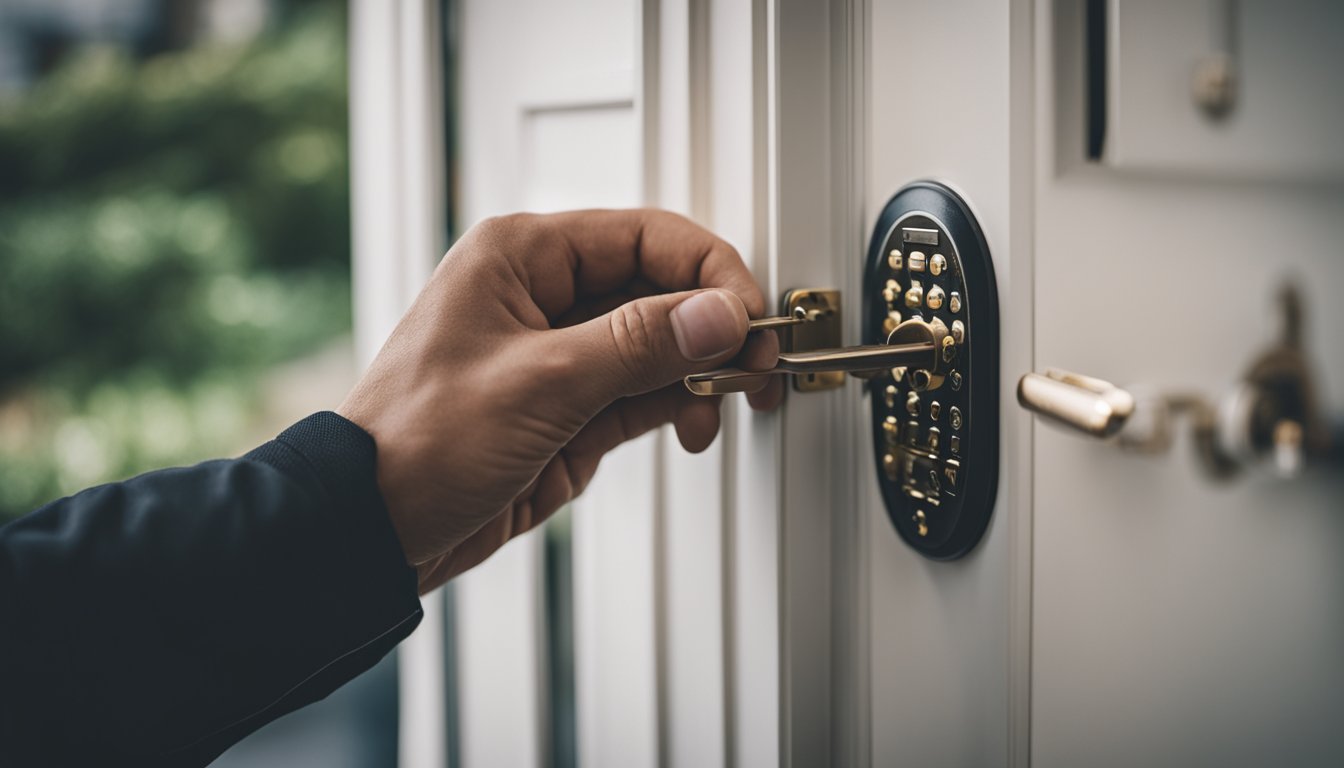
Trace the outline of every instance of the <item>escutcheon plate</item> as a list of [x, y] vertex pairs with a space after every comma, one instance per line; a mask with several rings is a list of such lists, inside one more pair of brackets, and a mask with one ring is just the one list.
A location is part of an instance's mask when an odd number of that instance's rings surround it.
[[869, 381], [873, 441], [878, 480], [889, 517], [903, 541], [923, 555], [936, 560], [956, 559], [968, 553], [982, 537], [992, 513], [998, 480], [999, 405], [999, 328], [997, 290], [988, 245], [969, 208], [950, 188], [935, 182], [919, 181], [902, 188], [886, 205], [876, 223], [867, 258], [863, 298], [863, 344], [883, 343], [896, 323], [916, 317], [951, 328], [942, 356], [947, 368], [933, 380], [912, 370], [894, 369]]

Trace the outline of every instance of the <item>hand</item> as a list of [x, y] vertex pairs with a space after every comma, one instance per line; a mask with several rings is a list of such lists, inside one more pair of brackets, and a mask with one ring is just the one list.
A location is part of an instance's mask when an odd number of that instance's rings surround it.
[[[481, 222], [453, 247], [338, 412], [370, 433], [377, 443], [377, 479], [409, 563], [417, 569], [422, 594], [479, 563], [512, 538], [534, 527], [585, 489], [605, 452], [662, 424], [672, 423], [684, 448], [697, 453], [710, 445], [719, 428], [719, 399], [690, 396], [680, 381], [685, 375], [720, 367], [735, 356], [747, 369], [769, 369], [779, 353], [775, 333], [747, 334], [749, 316], [762, 316], [766, 302], [734, 248], [685, 218], [653, 209], [508, 216]], [[779, 377], [768, 377], [769, 384], [747, 398], [758, 409], [773, 409], [783, 395]]]

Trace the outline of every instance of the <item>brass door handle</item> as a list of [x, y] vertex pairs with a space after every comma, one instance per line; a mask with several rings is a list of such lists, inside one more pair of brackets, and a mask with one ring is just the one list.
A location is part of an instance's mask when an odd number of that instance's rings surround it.
[[1024, 408], [1058, 423], [1098, 438], [1109, 438], [1118, 433], [1135, 411], [1135, 399], [1129, 392], [1107, 381], [1057, 369], [1047, 369], [1044, 374], [1028, 373], [1020, 379], [1017, 392], [1018, 401]]
[[1279, 299], [1283, 330], [1280, 341], [1256, 357], [1244, 378], [1219, 399], [1196, 392], [1138, 388], [1139, 397], [1106, 381], [1059, 370], [1047, 370], [1045, 374], [1029, 373], [1018, 382], [1018, 401], [1024, 408], [1083, 433], [1101, 438], [1117, 437], [1121, 449], [1149, 454], [1161, 454], [1171, 449], [1175, 421], [1184, 416], [1191, 428], [1194, 448], [1206, 473], [1214, 479], [1230, 478], [1246, 466], [1270, 459], [1281, 477], [1295, 476], [1309, 463], [1335, 465], [1344, 457], [1344, 430], [1336, 431], [1318, 408], [1315, 393], [1317, 383], [1301, 341], [1302, 312], [1301, 299], [1293, 287], [1285, 287]]
[[[869, 378], [879, 372], [893, 368], [904, 367], [916, 370], [918, 380], [929, 381], [939, 374], [944, 339], [951, 340], [944, 325], [911, 319], [901, 324], [890, 333], [886, 344], [829, 348], [797, 352], [780, 352], [775, 368], [765, 371], [748, 371], [736, 368], [726, 368], [685, 377], [684, 383], [691, 392], [698, 395], [715, 395], [748, 390], [759, 384], [761, 377], [785, 373], [845, 372], [860, 378]], [[783, 317], [753, 321], [752, 331], [808, 321], [802, 318]]]

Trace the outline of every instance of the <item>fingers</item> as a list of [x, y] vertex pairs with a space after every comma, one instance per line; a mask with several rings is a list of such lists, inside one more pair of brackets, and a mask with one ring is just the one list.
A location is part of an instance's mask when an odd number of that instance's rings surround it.
[[765, 312], [765, 299], [733, 246], [680, 215], [652, 209], [575, 211], [532, 217], [525, 226], [538, 230], [529, 239], [531, 247], [516, 248], [518, 263], [525, 273], [536, 304], [553, 320], [582, 298], [600, 297], [626, 289], [629, 283], [646, 283], [661, 291], [681, 291], [702, 288], [722, 288], [736, 295], [752, 317]]
[[721, 366], [736, 355], [747, 338], [748, 323], [746, 309], [735, 295], [722, 289], [647, 297], [626, 303], [607, 314], [581, 324], [540, 334], [538, 343], [546, 346], [540, 355], [559, 362], [551, 367], [550, 380], [568, 390], [592, 413], [623, 397], [650, 392], [678, 381], [688, 374]]
[[680, 383], [637, 397], [625, 398], [613, 403], [598, 414], [572, 439], [563, 452], [571, 471], [569, 476], [576, 481], [572, 490], [575, 495], [583, 490], [603, 455], [621, 444], [668, 423], [674, 423], [680, 441], [690, 452], [701, 452], [711, 444], [718, 431], [720, 397], [698, 397], [690, 393]]

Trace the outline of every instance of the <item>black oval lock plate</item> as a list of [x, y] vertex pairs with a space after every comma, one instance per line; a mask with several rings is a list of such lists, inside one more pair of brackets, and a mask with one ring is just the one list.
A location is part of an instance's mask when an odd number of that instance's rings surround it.
[[944, 370], [933, 376], [899, 367], [870, 380], [872, 430], [879, 483], [889, 517], [905, 543], [930, 559], [945, 560], [961, 557], [976, 545], [988, 525], [997, 491], [999, 427], [999, 325], [996, 281], [987, 243], [968, 206], [948, 186], [922, 180], [903, 187], [888, 202], [877, 221], [868, 253], [864, 282], [864, 344], [883, 343], [897, 323], [913, 318], [946, 325], [954, 343], [943, 349]]

